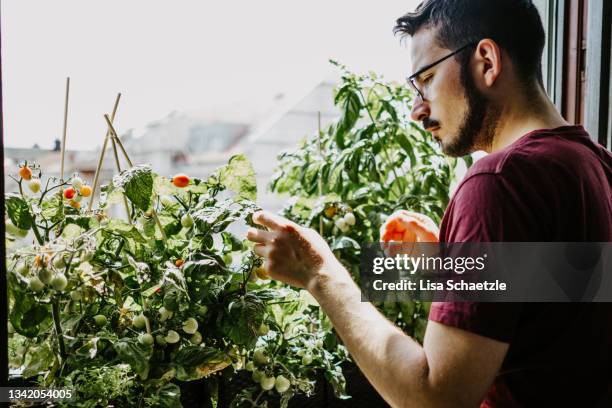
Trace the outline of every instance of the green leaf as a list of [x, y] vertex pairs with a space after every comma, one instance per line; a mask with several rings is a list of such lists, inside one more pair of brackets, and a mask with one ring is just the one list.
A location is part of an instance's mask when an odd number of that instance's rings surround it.
[[[63, 209], [62, 198], [60, 194], [51, 194], [44, 199], [41, 205], [41, 213], [42, 217], [54, 223], [60, 221], [63, 216]], [[68, 223], [68, 217], [67, 220]]]
[[125, 338], [118, 341], [114, 344], [114, 348], [120, 360], [130, 365], [134, 371], [139, 375], [142, 380], [147, 379], [150, 368], [149, 360], [152, 354], [152, 347], [141, 345], [137, 340]]
[[228, 164], [220, 168], [217, 172], [220, 183], [224, 185], [230, 190], [237, 193], [240, 198], [253, 201], [256, 200], [257, 194], [257, 187], [255, 175], [255, 172], [251, 163], [244, 155], [240, 154], [239, 155], [235, 155], [230, 158]]
[[217, 349], [209, 347], [191, 346], [187, 346], [180, 349], [175, 356], [174, 359], [175, 364], [182, 366], [191, 367], [197, 366], [212, 361], [220, 361], [226, 358], [224, 353]]
[[262, 300], [252, 293], [248, 293], [229, 304], [228, 311], [225, 315], [222, 325], [223, 329], [229, 338], [238, 345], [242, 345], [246, 347], [253, 347], [258, 337], [257, 331], [263, 320], [265, 310], [265, 306]]
[[181, 399], [180, 401], [181, 393], [180, 388], [177, 384], [169, 383], [161, 387], [157, 393], [157, 406], [164, 408], [182, 408]]
[[153, 176], [151, 168], [149, 165], [139, 165], [123, 171], [118, 175], [113, 178], [113, 185], [123, 189], [125, 195], [136, 207], [145, 212], [149, 208], [151, 201], [153, 189]]
[[359, 250], [361, 249], [360, 245], [354, 239], [344, 236], [340, 237], [335, 237], [331, 247], [332, 250], [352, 248], [352, 249]]
[[145, 239], [136, 227], [120, 219], [110, 219], [108, 223], [104, 228], [103, 231], [114, 234], [123, 236], [125, 238], [131, 239], [137, 242], [143, 243], [147, 241]]
[[11, 221], [15, 226], [23, 230], [28, 230], [32, 227], [33, 219], [30, 213], [28, 204], [18, 193], [9, 193], [5, 195], [5, 202], [6, 210]]
[[48, 305], [41, 304], [32, 296], [23, 292], [12, 290], [15, 301], [9, 315], [10, 321], [17, 332], [27, 337], [35, 337], [51, 325], [51, 316]]
[[38, 375], [43, 371], [45, 371], [55, 362], [55, 355], [48, 342], [43, 342], [32, 350], [29, 351], [30, 359], [28, 364], [23, 371], [21, 375], [25, 378], [32, 377]]

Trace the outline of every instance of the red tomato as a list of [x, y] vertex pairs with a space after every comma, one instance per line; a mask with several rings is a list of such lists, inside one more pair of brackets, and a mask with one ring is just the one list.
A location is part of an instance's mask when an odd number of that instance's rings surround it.
[[176, 174], [172, 179], [172, 183], [177, 187], [182, 188], [186, 187], [189, 183], [190, 179], [187, 175], [183, 174]]
[[76, 192], [75, 192], [74, 188], [70, 187], [69, 187], [64, 190], [64, 197], [67, 199], [72, 199], [75, 195]]

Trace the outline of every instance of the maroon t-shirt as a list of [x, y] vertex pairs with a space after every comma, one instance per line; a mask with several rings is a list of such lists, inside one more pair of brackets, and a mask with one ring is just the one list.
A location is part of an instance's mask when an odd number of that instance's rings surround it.
[[[567, 126], [530, 132], [506, 148], [482, 158], [472, 166], [458, 187], [446, 211], [441, 225], [440, 238], [442, 242], [553, 242], [612, 241], [612, 154], [592, 141], [582, 126]], [[592, 407], [604, 403], [612, 373], [612, 303], [507, 303], [441, 302], [432, 304], [429, 319], [511, 344], [503, 365], [485, 399], [483, 407], [548, 406]]]

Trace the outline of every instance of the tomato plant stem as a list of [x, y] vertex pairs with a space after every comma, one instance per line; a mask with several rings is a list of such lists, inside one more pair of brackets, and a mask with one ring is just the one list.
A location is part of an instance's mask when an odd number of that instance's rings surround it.
[[[382, 138], [379, 133], [378, 124], [374, 118], [369, 108], [368, 103], [363, 94], [362, 90], [358, 88], [358, 92], [363, 102], [363, 105], [370, 119], [374, 125], [376, 136], [382, 141]], [[391, 170], [395, 176], [396, 179], [399, 178], [394, 165], [390, 158], [387, 148], [385, 143], [382, 143], [382, 150], [389, 165]]]
[[66, 354], [64, 340], [61, 326], [59, 318], [59, 305], [58, 301], [55, 297], [52, 302], [52, 317], [54, 322], [56, 334], [57, 335], [60, 355], [62, 362], [66, 360]]

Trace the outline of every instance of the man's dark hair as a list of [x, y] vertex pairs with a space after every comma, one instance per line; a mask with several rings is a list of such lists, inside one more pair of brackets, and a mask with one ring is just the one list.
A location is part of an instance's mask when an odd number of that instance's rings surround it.
[[[488, 38], [493, 40], [508, 53], [525, 85], [530, 84], [535, 80], [543, 87], [541, 59], [545, 41], [545, 34], [538, 11], [531, 0], [425, 0], [415, 10], [399, 18], [394, 29], [394, 33], [412, 36], [422, 28], [436, 28], [438, 43], [441, 47], [454, 50], [466, 44]], [[462, 57], [458, 54], [457, 59], [461, 61]]]

